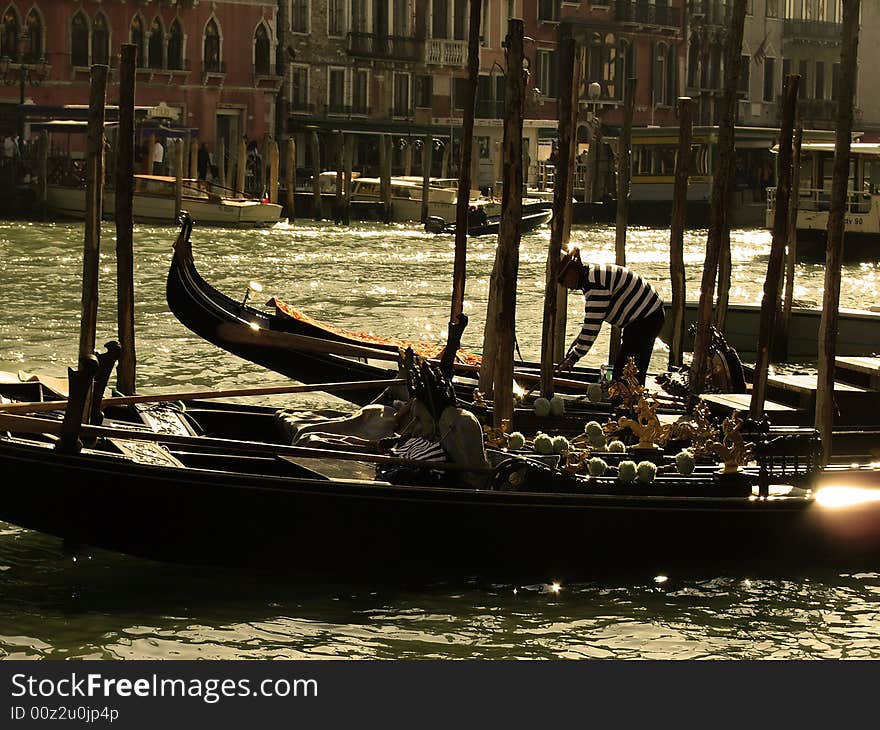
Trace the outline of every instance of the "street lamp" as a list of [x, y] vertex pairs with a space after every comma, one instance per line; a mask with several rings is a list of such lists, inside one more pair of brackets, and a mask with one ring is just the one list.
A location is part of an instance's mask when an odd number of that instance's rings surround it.
[[19, 89], [18, 129], [19, 145], [24, 143], [24, 118], [25, 90], [26, 86], [37, 86], [46, 78], [47, 72], [45, 60], [41, 59], [36, 63], [25, 63], [25, 49], [29, 36], [26, 31], [19, 36], [18, 58], [16, 63], [12, 63], [8, 57], [0, 58], [0, 75], [4, 84], [10, 86], [18, 83]]

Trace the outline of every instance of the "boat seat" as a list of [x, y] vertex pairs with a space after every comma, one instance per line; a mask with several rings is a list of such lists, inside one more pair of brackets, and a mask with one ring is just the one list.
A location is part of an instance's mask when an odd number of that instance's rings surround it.
[[139, 464], [185, 468], [185, 465], [158, 443], [138, 440], [129, 440], [121, 438], [110, 438], [109, 441], [126, 457]]
[[[877, 424], [880, 410], [880, 391], [865, 388], [845, 382], [835, 381], [834, 388], [835, 417], [834, 422], [836, 426]], [[809, 413], [811, 420], [815, 411], [816, 401], [817, 379], [815, 375], [775, 375], [768, 378], [767, 387], [769, 395]]]
[[319, 458], [279, 455], [278, 459], [283, 462], [296, 467], [299, 476], [309, 476], [313, 478], [330, 480], [335, 479], [345, 479], [375, 481], [376, 473], [376, 464], [372, 462], [352, 460], [335, 460], [324, 458]]
[[[710, 394], [703, 394], [699, 397], [715, 415], [727, 416], [736, 411], [742, 414], [748, 413], [750, 409], [751, 393], [714, 393]], [[771, 400], [765, 400], [764, 409], [772, 425], [788, 426], [801, 424], [804, 420], [802, 412], [797, 408]]]
[[880, 357], [868, 356], [838, 356], [835, 362], [835, 376], [849, 383], [876, 390], [880, 390]]

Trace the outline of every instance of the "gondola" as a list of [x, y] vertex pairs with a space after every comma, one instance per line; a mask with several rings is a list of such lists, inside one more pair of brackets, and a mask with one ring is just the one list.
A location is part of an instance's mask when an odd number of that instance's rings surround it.
[[[634, 489], [609, 478], [573, 479], [560, 486], [549, 470], [540, 470], [514, 490], [504, 478], [510, 459], [501, 458], [482, 489], [464, 488], [447, 479], [439, 487], [327, 475], [333, 458], [303, 459], [298, 449], [266, 441], [241, 441], [243, 406], [234, 411], [197, 406], [182, 414], [195, 435], [158, 434], [143, 426], [109, 418], [102, 427], [87, 427], [96, 443], [75, 453], [59, 450], [48, 435], [59, 421], [43, 418], [35, 436], [5, 422], [0, 437], [0, 464], [7, 486], [0, 504], [0, 520], [62, 538], [71, 546], [96, 547], [163, 561], [241, 565], [298, 573], [328, 572], [364, 575], [535, 577], [569, 580], [624, 571], [654, 572], [731, 568], [877, 566], [880, 556], [880, 508], [875, 501], [844, 509], [826, 509], [803, 475], [751, 470], [749, 490], [727, 489], [713, 467], [685, 476], [658, 477], [653, 484]], [[841, 471], [829, 477], [847, 482], [853, 473]]]
[[[275, 312], [263, 311], [220, 292], [202, 278], [195, 266], [191, 240], [192, 222], [184, 216], [166, 283], [166, 297], [171, 312], [189, 329], [204, 339], [233, 354], [304, 383], [362, 380], [385, 380], [396, 376], [400, 350], [411, 346], [419, 356], [437, 357], [442, 348], [432, 344], [405, 342], [388, 338], [379, 338], [334, 327], [318, 321], [274, 298], [269, 301]], [[472, 398], [480, 357], [460, 350], [455, 366], [455, 382], [461, 398]], [[583, 396], [586, 383], [597, 382], [600, 373], [595, 369], [579, 369], [566, 375], [562, 383]], [[533, 385], [541, 369], [537, 364], [518, 363], [516, 368], [527, 388]], [[383, 390], [379, 388], [348, 393], [344, 396], [360, 405], [372, 402]]]
[[[182, 323], [199, 336], [233, 354], [304, 383], [364, 380], [386, 380], [397, 375], [400, 349], [411, 346], [423, 357], [436, 357], [442, 349], [438, 345], [411, 343], [354, 332], [323, 323], [273, 297], [269, 303], [275, 311], [263, 311], [222, 293], [205, 281], [195, 267], [191, 239], [192, 223], [185, 217], [175, 245], [165, 291], [170, 309]], [[601, 379], [599, 370], [579, 367], [558, 380], [557, 392], [568, 398], [565, 417], [536, 418], [529, 402], [516, 410], [516, 428], [566, 434], [579, 433], [588, 419], [607, 420], [611, 412], [608, 402], [592, 403], [586, 396], [588, 385]], [[875, 449], [878, 429], [873, 421], [863, 420], [856, 426], [841, 424], [835, 432], [834, 447], [836, 456], [863, 456]], [[462, 351], [455, 365], [455, 388], [461, 402], [473, 402], [479, 357]], [[782, 427], [813, 427], [814, 413], [781, 404], [766, 412], [772, 424]], [[541, 369], [536, 363], [516, 362], [515, 378], [526, 391], [535, 385]], [[709, 404], [722, 417], [731, 407], [718, 401], [730, 401], [741, 410], [748, 410], [748, 393], [729, 398], [709, 398]], [[384, 387], [338, 394], [359, 406], [372, 402], [382, 394]], [[660, 408], [667, 415], [683, 413], [683, 401], [670, 397]], [[664, 375], [648, 375], [650, 391], [661, 394]], [[472, 405], [481, 420], [490, 421], [492, 416], [486, 406]], [[719, 355], [719, 363], [737, 363], [735, 353], [729, 350]], [[779, 397], [771, 387], [769, 397]]]
[[[536, 203], [523, 206], [521, 221], [521, 232], [526, 233], [534, 230], [551, 220], [553, 214], [551, 205], [544, 203]], [[468, 222], [468, 236], [497, 235], [500, 229], [501, 215], [487, 216], [483, 221]], [[436, 233], [455, 234], [457, 224], [453, 221], [448, 223], [444, 218], [437, 216], [428, 216], [425, 222], [425, 231], [429, 233]]]

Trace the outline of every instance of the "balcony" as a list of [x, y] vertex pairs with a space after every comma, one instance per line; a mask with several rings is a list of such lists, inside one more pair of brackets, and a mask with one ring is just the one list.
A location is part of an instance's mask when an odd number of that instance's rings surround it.
[[425, 42], [425, 63], [428, 65], [436, 65], [460, 67], [464, 67], [467, 62], [468, 45], [467, 41], [459, 40], [435, 39], [427, 39]]
[[[833, 123], [837, 120], [838, 102], [830, 99], [798, 99], [798, 113], [803, 122], [808, 124]], [[777, 96], [777, 118], [781, 119], [784, 100], [782, 96]]]
[[207, 83], [211, 81], [217, 81], [221, 82], [225, 79], [226, 71], [226, 64], [222, 61], [214, 61], [212, 62], [203, 62], [202, 67], [202, 78], [204, 83]]
[[347, 50], [348, 54], [355, 57], [417, 62], [421, 60], [424, 41], [410, 37], [391, 36], [357, 32], [352, 32], [347, 34]]
[[797, 19], [785, 19], [783, 26], [783, 36], [786, 41], [791, 42], [830, 44], [839, 44], [842, 40], [842, 23]]
[[615, 4], [615, 20], [619, 22], [647, 26], [655, 26], [669, 28], [679, 28], [681, 23], [681, 8], [672, 8], [650, 4], [645, 0], [618, 0]]
[[309, 115], [314, 114], [315, 109], [315, 105], [299, 99], [291, 99], [288, 105], [288, 111], [292, 114], [307, 114]]

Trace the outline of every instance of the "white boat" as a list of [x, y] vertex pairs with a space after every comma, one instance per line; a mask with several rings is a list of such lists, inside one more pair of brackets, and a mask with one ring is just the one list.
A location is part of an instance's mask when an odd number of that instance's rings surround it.
[[[865, 256], [875, 258], [880, 254], [880, 164], [880, 143], [853, 143], [851, 147], [852, 162], [845, 209], [845, 240], [844, 251], [848, 258]], [[831, 179], [835, 145], [831, 143], [803, 143], [802, 148], [801, 182], [798, 194], [798, 214], [797, 218], [798, 248], [799, 253], [824, 255], [831, 200]], [[767, 188], [766, 227], [772, 229], [775, 214], [776, 188]]]
[[[880, 352], [880, 311], [841, 308], [839, 312], [837, 342], [837, 354], [843, 356], [866, 355]], [[792, 359], [816, 359], [819, 339], [818, 334], [822, 308], [814, 305], [793, 306], [790, 322], [788, 356]], [[761, 309], [760, 304], [732, 304], [728, 308], [724, 334], [726, 341], [741, 354], [751, 354], [756, 352]], [[697, 320], [698, 301], [687, 301], [685, 311], [685, 330]], [[666, 306], [666, 323], [660, 337], [665, 342], [669, 343], [672, 321], [669, 302]], [[693, 339], [685, 337], [685, 347], [692, 347]]]
[[[422, 215], [422, 195], [423, 187], [421, 178], [411, 177], [391, 177], [391, 198], [392, 220], [398, 222], [421, 221]], [[429, 180], [428, 196], [428, 215], [454, 221], [456, 216], [457, 194], [457, 180]], [[381, 202], [381, 179], [373, 177], [360, 177], [352, 181], [352, 203], [368, 202], [377, 204]], [[483, 208], [489, 216], [500, 213], [500, 202], [473, 196], [473, 190], [469, 205]]]
[[[279, 221], [282, 210], [280, 205], [238, 195], [224, 195], [218, 187], [204, 181], [183, 179], [181, 208], [187, 211], [198, 224], [231, 227], [256, 227], [273, 225]], [[133, 200], [133, 218], [139, 222], [169, 224], [176, 224], [175, 177], [138, 174], [135, 178], [135, 190]], [[47, 203], [50, 210], [60, 216], [83, 219], [85, 210], [85, 188], [49, 185], [47, 191]], [[104, 217], [112, 218], [115, 210], [115, 190], [105, 189], [103, 201]]]

